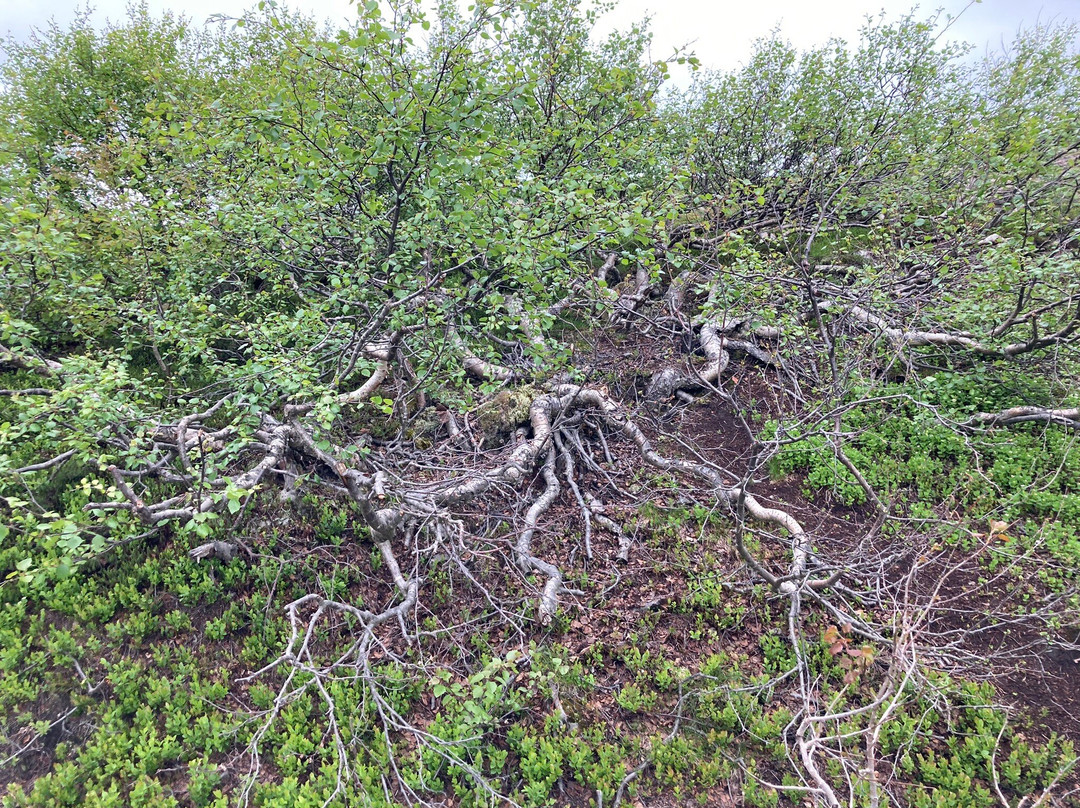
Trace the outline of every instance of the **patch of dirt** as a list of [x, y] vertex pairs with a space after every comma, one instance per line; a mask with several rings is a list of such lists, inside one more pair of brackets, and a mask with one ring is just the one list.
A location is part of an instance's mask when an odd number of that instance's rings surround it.
[[940, 638], [941, 652], [957, 658], [970, 678], [992, 682], [1002, 701], [1029, 735], [1044, 741], [1053, 734], [1080, 743], [1080, 651], [1066, 647], [1072, 644], [1068, 635], [1050, 627], [1047, 620], [1052, 612], [1036, 608], [1040, 594], [1045, 596], [1044, 586], [1033, 576], [1023, 581], [1005, 572], [988, 573], [986, 553], [994, 551], [989, 541], [967, 552], [955, 548], [932, 560], [922, 574], [920, 590], [925, 601], [932, 598], [935, 605], [926, 633]]

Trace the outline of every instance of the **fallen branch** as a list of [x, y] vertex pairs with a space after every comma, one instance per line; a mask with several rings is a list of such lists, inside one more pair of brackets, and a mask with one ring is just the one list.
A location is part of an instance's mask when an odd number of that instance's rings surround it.
[[1003, 426], [1021, 423], [1038, 422], [1063, 426], [1069, 429], [1080, 429], [1080, 408], [1060, 409], [1052, 409], [1030, 406], [1017, 406], [993, 413], [980, 412], [974, 415], [962, 425], [968, 427], [977, 425], [986, 427]]
[[1025, 342], [1018, 342], [999, 347], [989, 345], [970, 336], [939, 331], [909, 330], [893, 327], [883, 318], [857, 305], [851, 305], [829, 300], [819, 300], [817, 307], [820, 312], [834, 312], [845, 314], [865, 330], [876, 330], [897, 346], [922, 347], [926, 346], [962, 348], [983, 356], [999, 358], [1008, 358], [1072, 341], [1074, 333], [1080, 325], [1080, 309], [1057, 331], [1045, 336], [1039, 336], [1036, 326], [1032, 323], [1033, 337]]

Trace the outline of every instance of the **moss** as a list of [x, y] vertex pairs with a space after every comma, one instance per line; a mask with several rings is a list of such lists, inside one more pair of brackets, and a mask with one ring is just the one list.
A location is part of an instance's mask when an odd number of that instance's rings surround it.
[[407, 433], [407, 437], [412, 440], [418, 449], [427, 449], [432, 447], [442, 423], [438, 412], [430, 407], [417, 414]]
[[475, 413], [476, 422], [483, 435], [483, 444], [487, 449], [502, 442], [520, 425], [528, 422], [531, 404], [540, 393], [532, 387], [522, 387], [512, 390], [504, 390], [497, 393], [479, 406]]

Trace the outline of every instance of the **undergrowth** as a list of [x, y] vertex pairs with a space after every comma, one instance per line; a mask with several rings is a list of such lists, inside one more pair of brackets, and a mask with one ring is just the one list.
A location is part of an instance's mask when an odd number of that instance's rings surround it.
[[[396, 805], [409, 801], [385, 788], [386, 767], [395, 765], [416, 794], [433, 799], [452, 794], [460, 805], [491, 805], [493, 787], [525, 806], [561, 805], [570, 786], [609, 806], [622, 785], [629, 795], [661, 792], [705, 804], [713, 790], [735, 788], [749, 806], [796, 805], [803, 799], [785, 744], [795, 718], [783, 694], [796, 660], [786, 639], [764, 627], [776, 618], [764, 591], [740, 592], [717, 574], [715, 554], [727, 539], [724, 523], [704, 511], [677, 506], [644, 512], [651, 531], [696, 530], [706, 548], [695, 556], [673, 550], [669, 568], [680, 571], [682, 596], [666, 605], [667, 614], [687, 621], [689, 640], [722, 649], [742, 637], [741, 649], [675, 656], [671, 647], [639, 643], [658, 623], [646, 613], [618, 636], [575, 654], [554, 634], [525, 648], [478, 653], [465, 671], [448, 664], [435, 678], [420, 678], [407, 662], [440, 646], [410, 649], [404, 666], [388, 660], [376, 668], [382, 691], [401, 715], [420, 719], [433, 742], [419, 749], [406, 735], [385, 734], [374, 715], [363, 679], [331, 681], [353, 777], [330, 805]], [[14, 806], [224, 806], [232, 804], [249, 762], [247, 751], [261, 712], [272, 708], [274, 681], [239, 679], [277, 656], [286, 635], [281, 605], [315, 586], [341, 597], [357, 589], [373, 562], [334, 565], [315, 554], [290, 559], [284, 535], [302, 523], [330, 547], [339, 548], [348, 523], [337, 509], [303, 502], [294, 516], [264, 512], [281, 526], [262, 548], [282, 557], [193, 562], [176, 542], [131, 542], [111, 564], [42, 587], [15, 575], [0, 588], [0, 700], [8, 789], [0, 804]], [[992, 687], [937, 677], [928, 692], [912, 692], [882, 730], [881, 755], [894, 762], [910, 805], [983, 808], [997, 805], [992, 783], [1009, 795], [1037, 794], [1073, 761], [1073, 746], [1055, 735], [1040, 743], [1026, 738], [997, 706]], [[286, 706], [261, 742], [262, 774], [251, 796], [254, 805], [321, 806], [339, 777], [322, 702], [309, 690]], [[849, 640], [833, 626], [810, 621], [806, 654], [826, 697], [853, 708], [869, 701], [885, 673], [870, 651], [854, 669], [834, 649]], [[890, 432], [920, 437], [912, 452], [936, 444], [919, 430]], [[844, 728], [856, 733], [868, 717], [853, 717]], [[649, 763], [641, 777], [625, 782], [643, 760]], [[500, 637], [490, 636], [484, 648], [500, 648]]]

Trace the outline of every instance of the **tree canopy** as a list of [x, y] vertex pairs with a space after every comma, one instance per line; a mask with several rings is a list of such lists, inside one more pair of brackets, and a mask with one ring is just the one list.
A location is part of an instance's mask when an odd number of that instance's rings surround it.
[[576, 0], [478, 1], [465, 10], [447, 0], [428, 14], [417, 3], [357, 3], [355, 23], [339, 31], [268, 2], [241, 20], [202, 26], [135, 6], [124, 21], [98, 30], [84, 17], [5, 44], [0, 89], [0, 747], [6, 805], [464, 805], [775, 804], [969, 806], [1064, 804], [1076, 785], [1080, 430], [1080, 50], [1073, 25], [1037, 25], [978, 62], [938, 18], [868, 19], [860, 39], [800, 52], [778, 36], [761, 41], [738, 71], [697, 71], [685, 90], [666, 85], [671, 64], [698, 64], [687, 51], [654, 62], [647, 22], [597, 38], [597, 12]]

